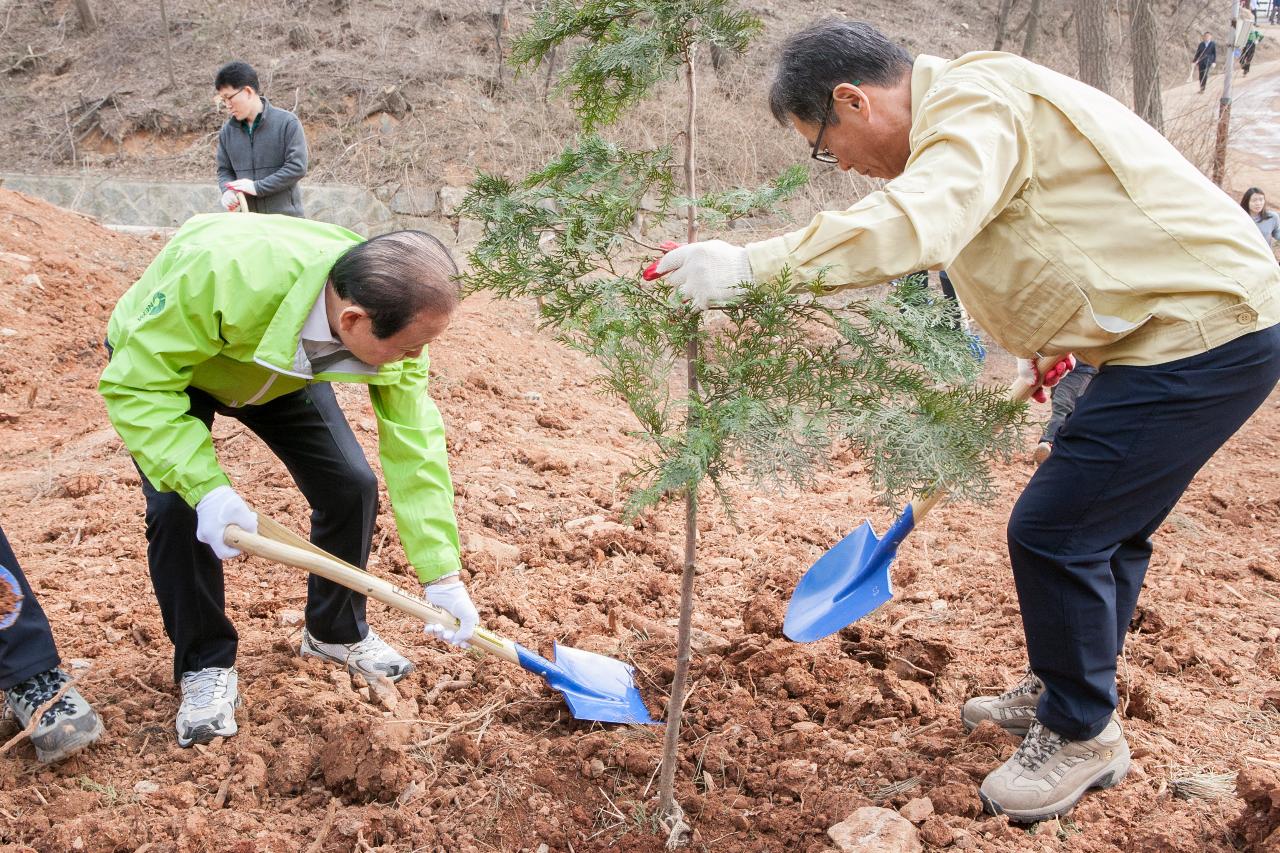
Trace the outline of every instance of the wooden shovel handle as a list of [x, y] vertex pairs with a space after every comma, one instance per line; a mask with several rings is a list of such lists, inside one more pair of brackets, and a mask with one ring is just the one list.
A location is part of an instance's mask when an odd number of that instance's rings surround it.
[[244, 213], [249, 213], [250, 211], [247, 202], [246, 195], [242, 192], [237, 191], [236, 196], [238, 204], [235, 212]]
[[[224, 534], [225, 543], [244, 552], [300, 568], [384, 603], [425, 622], [455, 629], [459, 621], [446, 611], [404, 591], [394, 584], [363, 571], [332, 556], [283, 527], [259, 515], [260, 529], [268, 528], [271, 534], [288, 538], [287, 542], [261, 535], [249, 533], [236, 525], [229, 525]], [[519, 664], [515, 643], [478, 626], [471, 641], [472, 645], [504, 659]]]
[[[910, 504], [914, 521], [917, 525], [948, 493], [947, 489], [939, 488], [922, 497], [913, 499]], [[1010, 402], [1023, 402], [1030, 398], [1035, 387], [1032, 381], [1017, 377], [1014, 382], [1010, 385], [1007, 397]], [[1040, 375], [1043, 375], [1063, 358], [1063, 355], [1041, 357], [1037, 362], [1037, 369]]]

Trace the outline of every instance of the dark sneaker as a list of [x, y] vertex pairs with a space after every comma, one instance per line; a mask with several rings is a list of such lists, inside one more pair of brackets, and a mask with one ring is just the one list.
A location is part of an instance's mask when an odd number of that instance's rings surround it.
[[1130, 751], [1118, 721], [1113, 717], [1102, 733], [1090, 740], [1070, 741], [1044, 727], [1038, 720], [1033, 722], [1023, 742], [1011, 758], [986, 777], [980, 788], [980, 796], [988, 812], [1007, 815], [1012, 822], [1032, 823], [1063, 815], [1070, 811], [1083, 794], [1091, 788], [1109, 788], [1119, 783], [1127, 773], [1130, 765]]
[[404, 677], [413, 669], [412, 663], [397, 652], [370, 629], [366, 637], [358, 642], [347, 644], [319, 642], [304, 629], [300, 652], [303, 657], [313, 656], [323, 658], [346, 666], [351, 675], [359, 675], [368, 680], [373, 680], [381, 674], [394, 682]]
[[1029, 669], [1022, 682], [1008, 691], [997, 696], [978, 696], [967, 701], [962, 711], [962, 719], [967, 730], [971, 730], [984, 720], [990, 720], [1013, 734], [1025, 734], [1034, 720], [1039, 699], [1044, 690], [1044, 683]]
[[[83, 749], [99, 739], [104, 731], [101, 721], [92, 708], [75, 687], [71, 687], [57, 702], [44, 712], [30, 738], [39, 761], [47, 763], [59, 761]], [[71, 677], [57, 667], [25, 680], [5, 691], [8, 703], [20, 725], [25, 729], [37, 709], [54, 696]]]
[[186, 748], [195, 743], [207, 743], [218, 737], [229, 737], [237, 733], [238, 729], [234, 714], [235, 708], [239, 706], [238, 677], [235, 668], [211, 667], [184, 673], [181, 680], [182, 699], [176, 720], [176, 726], [179, 746]]

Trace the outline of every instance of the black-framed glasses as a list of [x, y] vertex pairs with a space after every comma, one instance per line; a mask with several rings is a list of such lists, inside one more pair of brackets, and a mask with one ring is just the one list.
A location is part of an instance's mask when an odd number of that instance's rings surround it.
[[830, 112], [834, 105], [834, 96], [830, 93], [811, 151], [811, 158], [820, 162], [833, 164], [838, 162], [838, 158], [828, 150], [820, 147], [830, 115]]
[[244, 86], [237, 89], [229, 95], [224, 96], [219, 93], [218, 98], [224, 106], [229, 106], [234, 99], [248, 87]]
[[[834, 104], [834, 93], [832, 92], [829, 96], [811, 151], [811, 158], [820, 162], [831, 164], [839, 163], [839, 158], [827, 149], [822, 147], [822, 141]], [[851, 85], [857, 86], [861, 84], [861, 80], [854, 80]]]

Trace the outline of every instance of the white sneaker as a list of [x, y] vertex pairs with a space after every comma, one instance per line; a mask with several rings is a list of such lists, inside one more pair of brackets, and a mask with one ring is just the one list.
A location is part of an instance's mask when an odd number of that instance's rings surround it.
[[195, 743], [207, 743], [217, 737], [228, 737], [237, 733], [238, 729], [234, 714], [235, 708], [239, 706], [238, 677], [235, 668], [210, 667], [201, 670], [184, 673], [181, 680], [182, 701], [177, 715], [176, 724], [179, 746], [186, 748]]
[[346, 666], [351, 674], [363, 676], [367, 680], [375, 680], [377, 675], [382, 675], [394, 682], [399, 680], [413, 670], [413, 664], [393, 649], [371, 629], [365, 638], [357, 642], [348, 644], [319, 642], [304, 629], [300, 652], [303, 657], [311, 656], [323, 658]]

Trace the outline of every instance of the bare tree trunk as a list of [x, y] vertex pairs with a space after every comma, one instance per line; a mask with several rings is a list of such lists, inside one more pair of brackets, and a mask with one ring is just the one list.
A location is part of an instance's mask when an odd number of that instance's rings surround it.
[[1075, 7], [1079, 69], [1078, 79], [1107, 93], [1111, 91], [1110, 47], [1107, 26], [1108, 4], [1102, 0], [1076, 0]]
[[1133, 0], [1130, 15], [1131, 63], [1133, 73], [1134, 111], [1159, 132], [1164, 133], [1159, 62], [1159, 28], [1152, 0]]
[[95, 31], [97, 27], [97, 23], [96, 18], [90, 4], [90, 0], [74, 0], [74, 4], [76, 8], [82, 30], [86, 33], [91, 33]]
[[1232, 6], [1231, 27], [1231, 38], [1226, 48], [1223, 87], [1216, 133], [1212, 171], [1212, 179], [1220, 188], [1225, 178], [1225, 171], [1228, 142], [1231, 105], [1232, 77], [1235, 45], [1241, 24], [1239, 19], [1240, 7], [1234, 0], [1230, 0]]
[[[686, 515], [683, 570], [682, 574], [676, 662], [665, 721], [666, 727], [659, 783], [659, 816], [668, 829], [667, 848], [671, 848], [683, 842], [689, 826], [683, 819], [683, 810], [675, 800], [674, 791], [675, 774], [679, 764], [679, 741], [689, 668], [694, 579], [696, 572], [697, 521], [697, 493], [693, 487], [686, 491]], [[695, 160], [697, 93], [693, 46], [685, 62], [688, 101], [685, 133], [684, 164], [686, 192], [689, 199], [696, 199]], [[698, 369], [700, 357], [697, 335], [699, 316], [696, 312], [690, 322], [692, 327], [686, 351], [688, 396], [693, 399], [698, 393]], [[696, 207], [691, 203], [687, 209], [687, 242], [697, 241]]]
[[1007, 35], [1009, 20], [1016, 0], [1001, 0], [998, 7], [995, 26], [996, 32], [993, 50], [1002, 50]]
[[1041, 24], [1040, 19], [1042, 4], [1042, 0], [1031, 0], [1030, 7], [1025, 24], [1026, 28], [1021, 53], [1025, 58], [1031, 58], [1035, 50]]
[[494, 31], [496, 58], [496, 73], [492, 93], [496, 94], [503, 89], [504, 81], [504, 61], [503, 34], [507, 26], [506, 5], [506, 0], [502, 0], [496, 6], [490, 9], [489, 15]]
[[548, 103], [550, 88], [552, 84], [557, 63], [557, 49], [558, 45], [553, 45], [547, 55], [545, 60], [546, 66], [546, 73], [544, 83], [544, 90], [542, 98], [544, 104]]
[[171, 33], [167, 17], [166, 0], [159, 0], [161, 18], [164, 36], [164, 41], [166, 57], [166, 62], [169, 84], [169, 90], [176, 91], [177, 87], [174, 72], [171, 43]]

